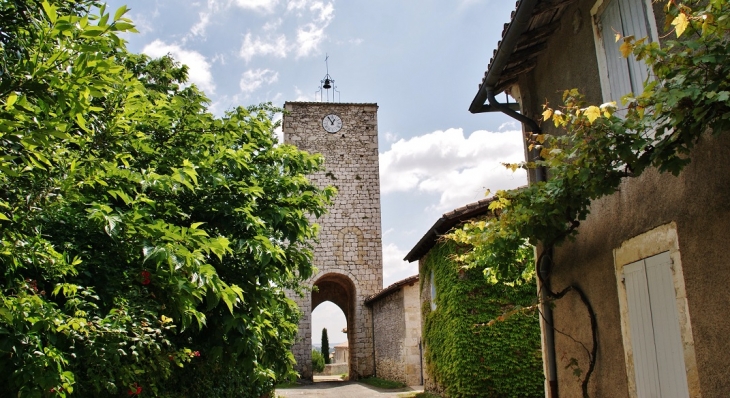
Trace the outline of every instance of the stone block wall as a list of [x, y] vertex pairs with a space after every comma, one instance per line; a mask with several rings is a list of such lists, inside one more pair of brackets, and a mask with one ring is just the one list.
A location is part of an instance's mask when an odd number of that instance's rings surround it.
[[410, 386], [421, 385], [423, 382], [421, 337], [422, 333], [420, 296], [419, 293], [419, 283], [408, 286], [403, 286], [403, 304], [405, 319], [405, 330], [404, 349], [403, 356], [405, 364], [405, 370], [406, 378], [404, 382]]
[[[382, 289], [382, 254], [377, 117], [377, 104], [322, 103], [318, 102], [287, 102], [284, 107], [286, 111], [283, 120], [284, 141], [310, 153], [321, 153], [325, 159], [324, 170], [310, 176], [311, 181], [320, 186], [334, 185], [339, 191], [327, 214], [315, 222], [320, 223], [320, 240], [315, 249], [314, 262], [319, 272], [307, 281], [308, 286], [315, 286], [321, 281], [327, 281], [326, 291], [337, 290], [330, 293], [319, 293], [314, 304], [311, 292], [302, 297], [290, 294], [304, 312], [299, 327], [299, 336], [293, 350], [297, 363], [297, 369], [303, 379], [311, 379], [311, 312], [321, 301], [332, 301], [340, 307], [346, 315], [350, 356], [350, 378], [355, 379], [373, 374], [374, 368], [370, 310], [364, 306], [364, 299]], [[326, 132], [322, 125], [324, 117], [331, 114], [339, 116], [342, 121], [342, 129], [334, 134]]]
[[376, 372], [378, 377], [395, 381], [406, 382], [405, 361], [404, 362], [406, 326], [404, 307], [403, 290], [400, 289], [376, 301], [373, 305], [375, 336], [375, 346]]
[[371, 302], [374, 316], [376, 373], [378, 377], [390, 380], [399, 381], [412, 386], [422, 384], [421, 329], [421, 315], [418, 278], [407, 283], [400, 285], [398, 289], [387, 292], [391, 287], [385, 289], [386, 294], [378, 297]]

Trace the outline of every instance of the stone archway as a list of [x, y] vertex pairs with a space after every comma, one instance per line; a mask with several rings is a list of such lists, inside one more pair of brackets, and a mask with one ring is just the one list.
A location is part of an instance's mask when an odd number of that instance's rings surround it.
[[335, 273], [328, 273], [318, 278], [313, 285], [317, 288], [312, 291], [311, 298], [311, 311], [313, 311], [321, 304], [326, 301], [330, 301], [339, 307], [345, 315], [346, 322], [349, 358], [351, 358], [348, 365], [348, 374], [357, 374], [353, 373], [354, 343], [354, 327], [357, 323], [355, 318], [356, 314], [355, 308], [356, 300], [356, 288], [353, 282], [346, 275]]

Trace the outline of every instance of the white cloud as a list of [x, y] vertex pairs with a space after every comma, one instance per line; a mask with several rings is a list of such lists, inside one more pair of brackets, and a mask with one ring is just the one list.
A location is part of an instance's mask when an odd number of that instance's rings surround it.
[[297, 58], [307, 56], [318, 49], [319, 45], [325, 37], [324, 30], [326, 26], [318, 26], [312, 23], [310, 23], [298, 29], [297, 34]]
[[[275, 18], [266, 22], [261, 29], [266, 35], [254, 35], [250, 32], [245, 35], [238, 54], [248, 62], [256, 56], [273, 56], [285, 59], [290, 53], [294, 52], [297, 58], [308, 56], [317, 52], [322, 41], [327, 37], [325, 32], [334, 17], [335, 10], [333, 2], [327, 2], [315, 0], [290, 0], [286, 6], [287, 11], [296, 11], [293, 16], [287, 12], [283, 13], [284, 17]], [[252, 0], [234, 0], [239, 6], [243, 7], [245, 2], [247, 8], [274, 9], [278, 1]], [[290, 27], [296, 26], [294, 37], [289, 34], [278, 33], [283, 26]]]
[[285, 58], [287, 54], [287, 39], [283, 34], [274, 38], [261, 39], [258, 35], [255, 39], [250, 32], [245, 35], [243, 44], [238, 54], [248, 62], [255, 56], [260, 55], [272, 55], [281, 58]]
[[293, 100], [296, 101], [301, 101], [305, 102], [316, 101], [315, 97], [314, 96], [314, 92], [310, 93], [306, 93], [297, 87], [295, 86], [294, 88], [296, 96], [297, 97]]
[[514, 121], [509, 121], [504, 123], [503, 123], [499, 126], [498, 130], [500, 131], [515, 130], [519, 128], [518, 122]]
[[195, 84], [202, 90], [209, 94], [215, 93], [215, 86], [210, 69], [210, 65], [205, 56], [195, 51], [185, 49], [176, 44], [167, 44], [158, 39], [147, 45], [143, 48], [142, 52], [152, 57], [158, 58], [170, 53], [176, 61], [189, 66], [189, 81]]
[[191, 29], [190, 33], [194, 36], [202, 36], [205, 34], [205, 30], [210, 21], [211, 12], [199, 12], [199, 20]]
[[241, 8], [248, 9], [260, 12], [269, 13], [273, 12], [279, 0], [234, 0], [234, 4]]
[[153, 15], [147, 15], [139, 13], [135, 13], [133, 14], [129, 13], [125, 16], [131, 19], [134, 23], [135, 27], [138, 31], [140, 35], [145, 35], [154, 31], [154, 22], [151, 20], [155, 18], [154, 14], [158, 14], [160, 12], [156, 11]]
[[278, 19], [270, 21], [264, 24], [265, 25], [261, 28], [265, 31], [274, 31], [278, 29], [282, 24], [283, 23], [283, 19], [282, 18], [278, 18]]
[[389, 143], [393, 143], [397, 141], [398, 139], [398, 135], [390, 132], [386, 132], [385, 135], [385, 142]]
[[256, 69], [254, 70], [248, 70], [244, 72], [240, 80], [239, 85], [242, 92], [247, 93], [253, 92], [262, 86], [272, 84], [278, 80], [278, 72], [268, 69]]
[[312, 0], [290, 0], [287, 4], [287, 10], [292, 11], [290, 10], [295, 10], [302, 9], [307, 7], [311, 1]]
[[211, 23], [211, 17], [215, 14], [227, 7], [225, 5], [221, 4], [221, 0], [208, 0], [206, 4], [206, 10], [199, 12], [199, 19], [197, 23], [193, 25], [189, 34], [182, 40], [184, 41], [188, 39], [192, 36], [204, 37], [207, 26]]
[[318, 12], [318, 18], [319, 22], [324, 23], [329, 23], [334, 16], [334, 7], [332, 3], [315, 2], [310, 6], [310, 10], [314, 12]]
[[418, 273], [418, 262], [410, 263], [403, 260], [407, 253], [405, 250], [402, 250], [392, 243], [389, 243], [384, 245], [382, 249], [383, 263], [383, 286], [386, 287], [398, 281], [414, 275]]
[[445, 131], [438, 131], [406, 140], [402, 139], [392, 144], [390, 149], [380, 156], [380, 168], [381, 192], [385, 195], [390, 193], [412, 191], [439, 194], [441, 199], [435, 209], [441, 211], [448, 211], [483, 198], [486, 190], [508, 189], [526, 185], [526, 174], [522, 169], [514, 173], [506, 169], [501, 163], [506, 162], [518, 162], [524, 159], [521, 133], [517, 131], [499, 132], [477, 131], [465, 138], [461, 129], [450, 129]]

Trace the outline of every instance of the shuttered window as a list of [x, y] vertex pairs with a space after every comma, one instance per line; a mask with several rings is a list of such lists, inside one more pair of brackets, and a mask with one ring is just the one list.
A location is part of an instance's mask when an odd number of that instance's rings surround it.
[[638, 397], [684, 398], [689, 397], [683, 349], [672, 272], [672, 262], [668, 251], [654, 256], [623, 266], [623, 274], [627, 298], [630, 336], [633, 355], [635, 382]]
[[621, 54], [619, 49], [624, 40], [615, 41], [615, 34], [620, 33], [623, 37], [634, 36], [637, 40], [646, 37], [653, 41], [646, 8], [646, 2], [642, 0], [610, 0], [605, 7], [599, 17], [600, 44], [602, 45], [609, 85], [606, 89], [611, 92], [604, 94], [605, 99], [620, 102], [620, 98], [625, 95], [631, 93], [638, 95], [643, 91], [643, 83], [649, 75], [646, 64], [642, 61], [637, 61], [634, 57], [624, 58]]

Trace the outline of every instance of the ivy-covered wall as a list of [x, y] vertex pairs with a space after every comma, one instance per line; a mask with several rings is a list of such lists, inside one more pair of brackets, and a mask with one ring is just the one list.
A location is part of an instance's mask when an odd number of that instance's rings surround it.
[[[467, 397], [542, 397], [544, 382], [540, 345], [539, 313], [533, 307], [536, 300], [536, 287], [534, 279], [519, 285], [489, 284], [480, 269], [463, 269], [452, 258], [457, 249], [455, 243], [446, 241], [437, 243], [420, 262], [420, 273], [423, 321], [423, 341], [425, 346], [426, 390], [438, 393], [448, 398]], [[435, 310], [432, 310], [430, 281], [432, 270], [436, 289]]]

